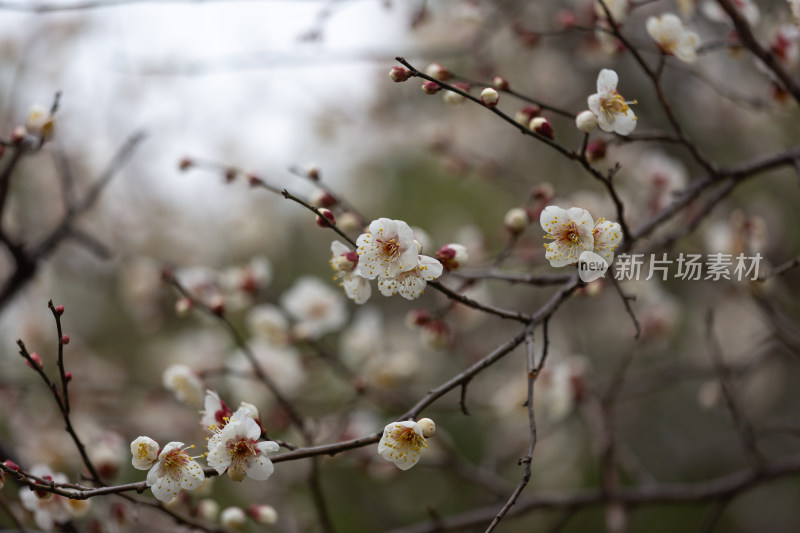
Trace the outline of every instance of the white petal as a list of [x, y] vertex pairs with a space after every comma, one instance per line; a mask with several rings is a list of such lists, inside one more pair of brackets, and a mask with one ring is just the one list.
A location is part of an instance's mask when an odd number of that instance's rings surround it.
[[337, 240], [332, 242], [331, 247], [331, 251], [334, 256], [338, 256], [349, 252], [351, 250], [347, 246], [340, 241]]
[[351, 273], [346, 275], [342, 283], [347, 297], [354, 301], [355, 303], [360, 305], [366, 303], [369, 299], [371, 295], [371, 285], [367, 279], [357, 273]]
[[542, 212], [540, 218], [540, 223], [542, 227], [548, 234], [552, 234], [552, 231], [569, 218], [568, 212], [558, 206], [547, 206]]
[[608, 69], [602, 69], [598, 76], [597, 83], [597, 91], [602, 94], [614, 92], [618, 83], [618, 76], [615, 71]]
[[274, 464], [266, 457], [260, 455], [250, 460], [246, 468], [246, 475], [255, 480], [262, 481], [266, 480], [271, 476], [274, 471]]
[[628, 109], [624, 115], [616, 114], [614, 122], [613, 131], [621, 135], [628, 135], [635, 129], [637, 122], [637, 117], [631, 109]]
[[418, 256], [419, 262], [418, 269], [422, 278], [429, 281], [438, 278], [443, 273], [443, 266], [437, 259], [427, 256], [422, 255]]
[[181, 479], [181, 487], [186, 490], [193, 490], [199, 487], [205, 479], [204, 473], [202, 468], [195, 460], [190, 460], [188, 464], [183, 467], [182, 471], [183, 475]]

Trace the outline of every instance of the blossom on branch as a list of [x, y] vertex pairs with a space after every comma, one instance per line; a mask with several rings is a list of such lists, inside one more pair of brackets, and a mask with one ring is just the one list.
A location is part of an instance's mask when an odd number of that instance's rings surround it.
[[596, 221], [592, 233], [594, 241], [594, 247], [593, 252], [601, 256], [609, 265], [613, 262], [614, 254], [622, 238], [622, 232], [620, 224], [600, 218]]
[[[34, 514], [34, 520], [40, 529], [49, 531], [53, 530], [55, 524], [65, 524], [73, 518], [69, 499], [59, 495], [41, 491], [34, 491], [26, 487], [21, 487], [19, 493], [20, 501], [23, 507]], [[46, 465], [36, 465], [31, 468], [30, 474], [59, 484], [68, 483], [68, 478], [63, 473], [53, 473]]]
[[618, 76], [615, 71], [608, 69], [602, 69], [598, 76], [597, 83], [597, 93], [588, 96], [588, 108], [597, 116], [599, 128], [606, 132], [613, 132], [623, 135], [628, 135], [635, 129], [637, 117], [629, 107], [629, 103], [636, 103], [626, 101], [617, 91]]
[[226, 425], [209, 439], [207, 460], [209, 465], [221, 474], [227, 469], [229, 477], [235, 481], [241, 481], [247, 476], [256, 480], [267, 480], [274, 471], [274, 466], [266, 454], [278, 451], [279, 446], [276, 442], [270, 441], [257, 442], [261, 434], [261, 429], [257, 422], [252, 418], [246, 408], [240, 408], [228, 419]]
[[698, 35], [685, 27], [678, 16], [668, 13], [658, 17], [648, 17], [646, 24], [647, 32], [665, 54], [673, 55], [683, 62], [692, 63], [698, 58], [696, 52], [700, 42]]
[[167, 444], [160, 453], [156, 462], [147, 474], [146, 482], [157, 499], [164, 502], [169, 502], [182, 490], [192, 490], [198, 488], [205, 478], [202, 467], [182, 449], [184, 443], [175, 441]]
[[357, 240], [357, 251], [359, 258], [359, 271], [362, 276], [371, 280], [381, 276], [389, 278], [416, 267], [419, 250], [414, 238], [414, 233], [410, 226], [403, 221], [381, 218], [370, 222], [369, 232], [359, 236]]
[[358, 254], [339, 241], [333, 241], [331, 245], [331, 251], [333, 255], [330, 261], [331, 266], [335, 272], [334, 279], [338, 279], [343, 287], [348, 298], [359, 304], [364, 304], [371, 297], [371, 286], [368, 280], [361, 273], [357, 268], [359, 260]]
[[427, 447], [426, 436], [423, 430], [423, 420], [429, 437], [432, 435], [435, 427], [430, 419], [423, 419], [418, 422], [410, 421], [392, 422], [385, 427], [378, 446], [378, 453], [385, 459], [393, 463], [402, 470], [408, 470], [418, 462], [422, 449]]
[[556, 206], [547, 206], [542, 212], [540, 219], [541, 226], [547, 233], [545, 238], [554, 240], [544, 244], [546, 251], [546, 259], [550, 262], [551, 266], [560, 267], [573, 264], [578, 262], [580, 254], [585, 251], [594, 251], [594, 239], [593, 232], [595, 228], [594, 220], [587, 210], [575, 207], [565, 210]]
[[132, 464], [136, 469], [145, 470], [151, 468], [158, 458], [159, 446], [157, 442], [150, 438], [145, 436], [140, 436], [131, 443], [130, 447], [132, 458]]

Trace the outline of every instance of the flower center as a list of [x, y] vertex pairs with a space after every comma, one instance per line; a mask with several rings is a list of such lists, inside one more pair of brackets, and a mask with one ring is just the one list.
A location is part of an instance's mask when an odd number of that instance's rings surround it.
[[603, 112], [610, 115], [615, 114], [626, 114], [630, 109], [627, 102], [624, 99], [618, 92], [614, 91], [611, 95], [602, 99], [601, 106]]
[[377, 242], [381, 244], [382, 252], [385, 257], [393, 259], [397, 258], [399, 255], [400, 249], [399, 245], [395, 239], [393, 238], [385, 241], [378, 239]]

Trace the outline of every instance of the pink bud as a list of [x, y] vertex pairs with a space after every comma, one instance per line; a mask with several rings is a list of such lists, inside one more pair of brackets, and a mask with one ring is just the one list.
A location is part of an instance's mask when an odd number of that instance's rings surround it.
[[63, 315], [64, 311], [65, 310], [63, 305], [59, 305], [55, 307], [55, 310], [56, 314], [60, 316]]
[[10, 141], [15, 145], [20, 144], [25, 138], [27, 134], [27, 131], [24, 126], [17, 126], [12, 130]]
[[326, 223], [324, 219], [317, 214], [316, 221], [317, 225], [324, 228], [330, 225], [335, 225], [335, 217], [333, 213], [328, 209], [324, 209], [319, 209], [319, 211], [324, 218], [328, 220], [330, 224]]
[[66, 382], [71, 382], [73, 378], [73, 376], [72, 372], [68, 371], [65, 374], [65, 378]]
[[495, 107], [499, 100], [499, 95], [494, 88], [487, 87], [482, 90], [480, 95], [480, 99], [482, 103], [488, 107]]
[[225, 308], [225, 303], [224, 298], [220, 295], [216, 295], [211, 297], [208, 304], [209, 309], [216, 315], [221, 316], [224, 314]]
[[432, 81], [427, 81], [422, 84], [422, 89], [424, 93], [430, 95], [435, 94], [441, 90], [441, 86]]
[[422, 326], [426, 324], [431, 320], [431, 316], [429, 311], [425, 309], [416, 309], [409, 312], [406, 316], [405, 323], [408, 328], [411, 329]]
[[41, 358], [36, 352], [30, 354], [30, 360], [26, 360], [26, 364], [29, 366], [33, 367], [33, 365], [35, 365], [40, 368], [43, 366], [43, 362]]
[[492, 81], [494, 88], [500, 91], [505, 91], [509, 90], [510, 86], [508, 80], [501, 76], [495, 76]]
[[255, 187], [258, 186], [263, 185], [264, 181], [255, 174], [256, 173], [250, 172], [246, 172], [244, 175], [248, 182], [251, 187]]
[[538, 106], [526, 106], [517, 111], [515, 117], [515, 121], [519, 124], [523, 126], [528, 127], [532, 119], [539, 116], [541, 112], [541, 108]]
[[16, 472], [20, 472], [22, 471], [21, 467], [8, 458], [4, 463], [5, 466], [9, 469]]
[[601, 160], [605, 158], [606, 154], [606, 145], [605, 141], [601, 140], [596, 140], [588, 143], [586, 149], [586, 157], [589, 162], [593, 162]]
[[411, 76], [411, 72], [407, 69], [402, 67], [394, 66], [391, 70], [389, 74], [390, 78], [396, 83], [403, 82], [407, 81]]
[[69, 344], [70, 341], [70, 337], [67, 335], [63, 335], [60, 340], [61, 345], [65, 345]]
[[542, 136], [550, 139], [554, 139], [554, 132], [551, 124], [547, 118], [541, 117], [537, 117], [531, 120], [529, 127], [532, 131]]
[[183, 157], [179, 162], [179, 168], [181, 171], [185, 171], [192, 167], [194, 164], [193, 160], [187, 157]]
[[576, 24], [577, 20], [575, 13], [567, 9], [560, 9], [557, 15], [557, 21], [560, 27], [564, 29], [570, 28]]
[[318, 167], [314, 165], [311, 165], [307, 170], [307, 177], [311, 180], [316, 182], [320, 180], [320, 171]]
[[310, 203], [316, 207], [325, 208], [329, 208], [334, 206], [338, 204], [338, 199], [336, 198], [328, 192], [322, 190], [318, 190], [312, 197]]

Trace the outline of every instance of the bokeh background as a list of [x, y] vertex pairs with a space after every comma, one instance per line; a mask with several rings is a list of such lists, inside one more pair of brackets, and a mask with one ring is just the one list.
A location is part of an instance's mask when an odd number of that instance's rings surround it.
[[[377, 432], [431, 389], [476, 361], [519, 330], [517, 325], [458, 306], [446, 312], [447, 340], [406, 324], [409, 312], [446, 310], [448, 301], [432, 290], [414, 302], [377, 294], [363, 308], [348, 302], [343, 326], [317, 342], [350, 372], [344, 376], [305, 344], [274, 347], [259, 337], [248, 318], [254, 305], [276, 303], [302, 276], [317, 276], [338, 291], [328, 264], [333, 233], [316, 225], [309, 211], [265, 190], [249, 188], [245, 172], [310, 199], [318, 188], [302, 175], [316, 167], [324, 183], [367, 218], [401, 219], [420, 229], [427, 254], [452, 241], [468, 246], [471, 269], [484, 271], [510, 240], [502, 218], [509, 209], [526, 205], [532, 191], [552, 188], [555, 205], [587, 208], [595, 218], [616, 216], [604, 190], [575, 164], [472, 104], [454, 106], [422, 93], [418, 79], [395, 85], [386, 74], [400, 55], [421, 69], [436, 60], [466, 78], [485, 83], [502, 74], [514, 90], [575, 114], [584, 109], [601, 67], [620, 72], [620, 93], [637, 101], [638, 133], [670, 131], [652, 86], [628, 54], [601, 41], [590, 28], [596, 21], [592, 1], [288, 1], [124, 2], [73, 9], [68, 1], [50, 3], [0, 2], [0, 134], [5, 140], [35, 104], [47, 107], [61, 91], [55, 137], [16, 167], [2, 226], [25, 243], [36, 243], [64, 216], [63, 175], [71, 174], [77, 195], [89, 188], [127, 138], [142, 131], [146, 137], [77, 225], [104, 246], [105, 255], [67, 238], [0, 314], [0, 443], [22, 466], [44, 463], [77, 481], [82, 466], [48, 393], [16, 352], [17, 338], [43, 357], [47, 371], [55, 372], [56, 336], [47, 300], [64, 305], [74, 420], [85, 442], [106, 443], [120, 461], [113, 484], [144, 479], [129, 463], [128, 442], [139, 435], [203, 445], [197, 405], [178, 400], [161, 382], [170, 364], [187, 364], [232, 406], [244, 400], [258, 405], [270, 436], [292, 442], [298, 438], [266, 390], [247, 379], [222, 375], [229, 369], [244, 369], [231, 339], [215, 319], [175, 314], [176, 293], [161, 282], [161, 269], [170, 268], [189, 287], [213, 292], [253, 260], [268, 271], [254, 294], [227, 294], [229, 319], [253, 344], [324, 443]], [[639, 281], [624, 284], [643, 331], [639, 340], [618, 294], [608, 282], [578, 292], [549, 321], [549, 372], [537, 384], [538, 441], [527, 495], [578, 494], [600, 484], [601, 400], [613, 389], [618, 473], [622, 485], [700, 482], [747, 468], [748, 463], [710, 356], [715, 341], [765, 458], [793, 457], [798, 451], [798, 273], [792, 270], [767, 282]], [[519, 348], [469, 383], [466, 417], [453, 391], [423, 413], [437, 421], [438, 431], [419, 465], [405, 473], [379, 458], [373, 446], [320, 460], [321, 480], [336, 531], [384, 531], [489, 506], [502, 507], [519, 479], [527, 441], [525, 351]], [[695, 66], [667, 60], [662, 85], [688, 138], [719, 166], [789, 150], [800, 136], [797, 108], [776, 96], [768, 77], [744, 50], [729, 46], [730, 24], [711, 20], [699, 5], [662, 0], [637, 4], [623, 29], [649, 63], [660, 55], [643, 28], [648, 15], [678, 11], [706, 44]], [[764, 271], [798, 255], [797, 172], [787, 167], [748, 179], [668, 253], [762, 253]], [[610, 142], [598, 169], [621, 166], [616, 182], [634, 229], [672, 200], [672, 193], [705, 175], [685, 149], [671, 142], [634, 141], [594, 133]], [[647, 505], [620, 512], [603, 505], [533, 512], [502, 522], [501, 531], [703, 531], [720, 502], [704, 501], [680, 505]], [[174, 508], [190, 514], [203, 497], [225, 506], [267, 502], [279, 512], [274, 531], [319, 531], [307, 484], [308, 462], [281, 462], [268, 482], [217, 480], [202, 495], [191, 494]], [[727, 501], [715, 531], [798, 531], [800, 486], [796, 475], [758, 486]], [[126, 503], [119, 520], [119, 499], [96, 498], [88, 515], [73, 523], [79, 531], [180, 531], [166, 516]], [[556, 290], [489, 280], [472, 285], [468, 292], [479, 301], [531, 313]], [[545, 260], [539, 221], [533, 220], [502, 267], [513, 272], [555, 273]], [[756, 34], [767, 43], [792, 24], [787, 3], [763, 1]], [[559, 143], [574, 151], [583, 140], [570, 119], [548, 112]], [[30, 523], [18, 503], [16, 484], [7, 481], [3, 497]], [[512, 116], [526, 103], [502, 94], [499, 107]], [[791, 33], [786, 64], [796, 76], [796, 35]], [[14, 264], [6, 253], [0, 266], [8, 276]], [[680, 218], [665, 225], [662, 235], [686, 222]], [[621, 365], [627, 365], [623, 384], [614, 381]], [[564, 29], [567, 13], [575, 17], [576, 27]], [[178, 167], [184, 157], [197, 163], [187, 170]], [[536, 331], [535, 350], [542, 351], [541, 329]], [[225, 180], [226, 169], [237, 169], [235, 180]], [[359, 394], [363, 382], [377, 395]], [[0, 512], [0, 526], [15, 526]], [[448, 287], [463, 283], [450, 274]]]

